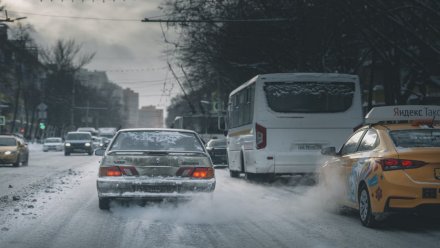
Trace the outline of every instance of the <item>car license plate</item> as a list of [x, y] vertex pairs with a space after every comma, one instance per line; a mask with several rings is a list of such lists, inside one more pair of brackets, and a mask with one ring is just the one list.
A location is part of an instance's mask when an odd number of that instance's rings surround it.
[[440, 168], [435, 168], [434, 170], [435, 178], [440, 180]]

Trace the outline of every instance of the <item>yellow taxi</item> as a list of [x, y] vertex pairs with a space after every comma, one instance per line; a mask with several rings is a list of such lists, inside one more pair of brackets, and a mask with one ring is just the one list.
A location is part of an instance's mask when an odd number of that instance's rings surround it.
[[29, 150], [27, 145], [25, 141], [19, 137], [12, 135], [0, 135], [0, 164], [11, 164], [17, 168], [20, 164], [24, 165], [28, 165], [29, 155]]
[[373, 227], [384, 213], [405, 210], [415, 211], [422, 208], [429, 207], [440, 208], [440, 106], [406, 105], [400, 106], [387, 106], [373, 108], [366, 116], [364, 126], [354, 132], [338, 151], [333, 147], [326, 147], [321, 150], [322, 154], [330, 156], [320, 169], [321, 178], [326, 185], [330, 180], [341, 180], [338, 204], [358, 210], [361, 222], [364, 226]]

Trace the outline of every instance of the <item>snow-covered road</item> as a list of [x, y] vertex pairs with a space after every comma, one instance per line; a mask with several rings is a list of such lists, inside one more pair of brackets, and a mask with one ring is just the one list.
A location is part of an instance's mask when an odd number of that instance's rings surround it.
[[192, 201], [175, 204], [167, 203], [153, 203], [142, 206], [135, 204], [114, 204], [110, 211], [99, 210], [96, 189], [96, 179], [99, 157], [83, 155], [64, 156], [61, 152], [44, 153], [38, 149], [32, 149], [29, 166], [16, 168], [5, 166], [0, 166], [0, 247], [32, 247], [51, 248], [68, 247], [221, 247], [368, 247], [440, 247], [440, 221], [438, 217], [393, 216], [383, 225], [377, 229], [370, 229], [362, 227], [355, 212], [348, 211], [342, 214], [329, 211], [323, 204], [321, 191], [315, 186], [303, 183], [297, 178], [275, 182], [271, 184], [253, 183], [240, 179], [229, 178], [227, 169], [216, 169], [217, 185], [213, 199], [201, 197]]

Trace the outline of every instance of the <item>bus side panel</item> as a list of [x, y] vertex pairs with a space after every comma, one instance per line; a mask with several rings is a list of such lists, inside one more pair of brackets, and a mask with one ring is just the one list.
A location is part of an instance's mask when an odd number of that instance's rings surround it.
[[242, 161], [244, 158], [244, 151], [252, 148], [254, 144], [254, 139], [255, 139], [253, 134], [252, 125], [248, 125], [238, 128], [233, 128], [228, 131], [227, 142], [228, 162], [230, 170], [237, 171], [242, 171]]

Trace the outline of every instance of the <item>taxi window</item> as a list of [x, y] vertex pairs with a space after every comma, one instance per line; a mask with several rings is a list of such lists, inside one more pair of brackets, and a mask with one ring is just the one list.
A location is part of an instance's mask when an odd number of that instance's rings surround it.
[[362, 136], [365, 131], [366, 130], [359, 130], [349, 138], [349, 139], [344, 145], [342, 148], [341, 153], [341, 155], [345, 155], [347, 154], [354, 153], [357, 149], [357, 147]]
[[390, 135], [396, 147], [410, 148], [413, 147], [440, 147], [440, 129], [413, 129], [411, 130], [398, 130], [390, 131]]
[[374, 130], [371, 129], [367, 131], [367, 132], [363, 138], [358, 149], [358, 151], [366, 151], [373, 150], [379, 143], [378, 135], [377, 134]]

